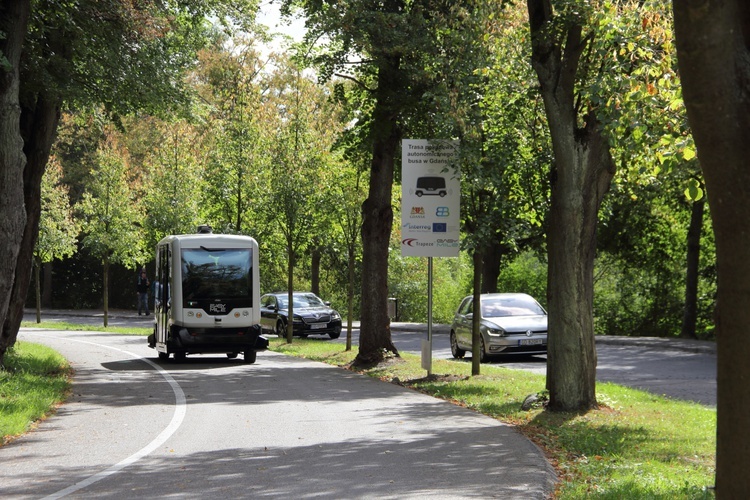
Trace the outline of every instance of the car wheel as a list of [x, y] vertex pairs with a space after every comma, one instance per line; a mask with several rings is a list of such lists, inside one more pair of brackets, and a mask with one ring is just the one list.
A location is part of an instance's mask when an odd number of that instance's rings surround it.
[[186, 353], [184, 352], [175, 352], [174, 355], [174, 360], [180, 362], [185, 361], [186, 357]]
[[256, 351], [248, 350], [244, 352], [244, 363], [249, 364], [255, 363], [257, 355]]
[[459, 348], [457, 342], [455, 331], [451, 331], [450, 336], [450, 344], [452, 356], [457, 359], [463, 358], [465, 354], [465, 350]]
[[279, 319], [276, 324], [276, 335], [281, 338], [287, 337], [286, 336], [286, 326], [284, 321], [280, 319]]
[[237, 358], [238, 354], [237, 352], [234, 352], [230, 353], [226, 353], [226, 355], [229, 359], [233, 359]]
[[480, 334], [480, 348], [479, 357], [480, 363], [486, 362], [488, 359], [488, 354], [486, 353], [485, 344], [483, 337]]
[[331, 339], [336, 339], [340, 337], [340, 332], [331, 332], [328, 334]]

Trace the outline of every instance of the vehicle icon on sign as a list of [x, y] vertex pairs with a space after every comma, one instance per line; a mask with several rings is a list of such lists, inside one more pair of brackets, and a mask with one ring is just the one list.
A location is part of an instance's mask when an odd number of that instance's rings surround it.
[[446, 184], [445, 178], [436, 176], [434, 177], [419, 177], [417, 180], [417, 184], [415, 194], [419, 197], [425, 195], [438, 196], [443, 197], [447, 195]]

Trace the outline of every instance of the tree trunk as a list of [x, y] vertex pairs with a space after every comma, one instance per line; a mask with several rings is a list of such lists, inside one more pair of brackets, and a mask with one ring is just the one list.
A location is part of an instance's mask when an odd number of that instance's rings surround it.
[[355, 268], [355, 249], [353, 244], [350, 244], [348, 250], [348, 274], [347, 297], [348, 310], [347, 317], [346, 351], [351, 351], [352, 345], [352, 325], [354, 310], [354, 290]]
[[379, 64], [378, 87], [372, 129], [374, 137], [368, 197], [362, 205], [363, 222], [361, 231], [363, 252], [360, 345], [358, 354], [354, 361], [354, 365], [369, 365], [376, 364], [383, 360], [385, 351], [399, 354], [391, 339], [388, 311], [388, 253], [393, 220], [392, 191], [394, 160], [400, 137], [396, 121], [396, 112], [390, 104], [393, 94], [399, 91], [397, 75], [399, 62], [389, 59]]
[[287, 273], [287, 288], [288, 294], [287, 298], [288, 302], [288, 316], [286, 338], [287, 345], [293, 343], [293, 330], [294, 306], [293, 302], [294, 282], [293, 276], [295, 261], [295, 253], [293, 249], [293, 243], [290, 237], [288, 240], [288, 253], [289, 255]]
[[319, 245], [315, 245], [311, 253], [311, 292], [319, 296], [320, 294], [320, 274], [321, 252]]
[[36, 322], [41, 324], [41, 262], [35, 257], [33, 266], [34, 272], [35, 293], [36, 315]]
[[[16, 275], [15, 269], [22, 242], [26, 220], [26, 213], [24, 207], [24, 196], [23, 173], [26, 159], [23, 150], [23, 143], [20, 126], [21, 109], [19, 100], [20, 78], [19, 69], [23, 43], [30, 11], [30, 2], [26, 0], [0, 0], [0, 32], [4, 34], [0, 39], [0, 53], [8, 62], [9, 70], [0, 66], [0, 325], [6, 325]], [[0, 337], [0, 366], [2, 366], [5, 352], [16, 343], [17, 332], [3, 327]]]
[[750, 475], [746, 472], [750, 461], [750, 427], [746, 424], [750, 410], [750, 338], [747, 333], [750, 320], [750, 262], [746, 249], [750, 248], [750, 169], [747, 162], [750, 157], [750, 28], [750, 5], [744, 0], [707, 0], [703, 1], [673, 0], [677, 51], [684, 99], [704, 178], [716, 242], [717, 264], [717, 304], [715, 313], [717, 341], [717, 431], [716, 498], [746, 498], [750, 489]]
[[[550, 130], [555, 161], [551, 184], [551, 203], [548, 239], [548, 294], [549, 322], [547, 385], [550, 395], [549, 409], [553, 411], [583, 411], [596, 407], [596, 356], [593, 325], [593, 272], [596, 242], [596, 229], [598, 209], [613, 177], [615, 168], [600, 124], [592, 113], [580, 118], [575, 109], [574, 90], [580, 55], [585, 47], [581, 26], [569, 25], [563, 41], [554, 39], [556, 30], [550, 29], [552, 10], [549, 0], [527, 0], [532, 38], [532, 64], [538, 76]], [[578, 128], [579, 119], [585, 124], [585, 128]]]
[[489, 248], [483, 252], [483, 257], [481, 287], [482, 293], [494, 293], [498, 292], [498, 279], [500, 272], [500, 266], [503, 254], [503, 246], [498, 244], [499, 245]]
[[687, 238], [687, 264], [685, 298], [685, 306], [682, 327], [680, 337], [693, 339], [697, 338], [696, 332], [698, 292], [700, 249], [700, 243], [702, 231], [705, 202], [705, 198], [692, 203], [690, 224], [688, 229]]
[[483, 268], [483, 253], [476, 248], [473, 255], [473, 306], [472, 329], [472, 376], [480, 375], [481, 369], [481, 355], [480, 351], [482, 348], [480, 341], [481, 335], [480, 331], [481, 313], [481, 292]]
[[59, 120], [61, 103], [59, 99], [49, 99], [41, 92], [33, 102], [22, 102], [21, 130], [24, 141], [24, 151], [27, 161], [24, 171], [24, 205], [27, 217], [15, 270], [15, 279], [2, 334], [3, 338], [11, 338], [15, 341], [23, 316], [23, 312], [31, 281], [33, 268], [34, 250], [38, 235], [41, 210], [41, 185]]
[[[109, 257], [105, 256], [103, 260], [103, 324], [104, 328], [108, 328], [108, 319], [109, 297], [109, 278], [110, 264]], [[140, 300], [140, 297], [137, 299]]]
[[43, 277], [42, 289], [41, 306], [48, 309], [52, 307], [52, 286], [53, 262], [47, 262], [43, 264]]

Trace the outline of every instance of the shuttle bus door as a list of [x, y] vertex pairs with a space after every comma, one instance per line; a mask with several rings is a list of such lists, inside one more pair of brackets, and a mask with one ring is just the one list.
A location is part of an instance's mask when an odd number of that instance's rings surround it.
[[157, 346], [160, 344], [166, 344], [169, 331], [169, 321], [171, 304], [170, 299], [171, 271], [171, 245], [163, 245], [159, 247], [157, 276], [160, 284], [159, 290], [157, 293], [158, 302], [155, 308], [156, 320], [156, 338]]

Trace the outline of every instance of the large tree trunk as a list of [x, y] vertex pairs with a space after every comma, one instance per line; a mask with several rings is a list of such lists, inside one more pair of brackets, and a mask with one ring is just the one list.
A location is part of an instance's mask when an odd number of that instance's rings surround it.
[[368, 197], [362, 205], [363, 222], [361, 231], [363, 248], [360, 345], [354, 363], [358, 365], [376, 364], [384, 359], [384, 351], [399, 354], [391, 339], [388, 311], [388, 252], [393, 220], [392, 191], [394, 161], [400, 137], [396, 120], [396, 112], [390, 104], [393, 95], [398, 91], [398, 61], [386, 60], [379, 65], [378, 86], [372, 129], [374, 138]]
[[574, 99], [574, 88], [580, 55], [585, 47], [581, 26], [568, 26], [564, 41], [555, 39], [555, 30], [549, 28], [552, 17], [552, 8], [549, 0], [528, 0], [528, 4], [532, 41], [532, 64], [538, 76], [551, 134], [555, 163], [551, 185], [551, 204], [548, 239], [548, 292], [549, 323], [547, 387], [550, 393], [549, 409], [555, 411], [584, 411], [596, 406], [596, 355], [593, 326], [593, 272], [596, 242], [596, 229], [598, 209], [613, 177], [615, 168], [600, 124], [592, 113], [583, 117], [584, 129], [579, 128]]
[[[23, 151], [23, 143], [20, 127], [21, 110], [19, 101], [20, 75], [19, 69], [23, 42], [26, 32], [31, 3], [27, 0], [0, 0], [0, 31], [3, 35], [0, 39], [0, 53], [8, 62], [9, 68], [0, 67], [0, 325], [5, 325], [8, 318], [8, 307], [11, 303], [14, 283], [16, 278], [16, 264], [21, 248], [26, 222], [26, 213], [24, 207], [24, 194], [23, 173], [26, 160]], [[0, 338], [0, 367], [6, 351], [15, 343], [17, 333], [3, 328]]]
[[705, 198], [692, 203], [690, 224], [688, 229], [687, 238], [687, 253], [686, 257], [687, 265], [686, 280], [684, 313], [682, 327], [680, 336], [684, 338], [697, 338], [696, 334], [699, 272], [700, 252], [700, 242], [702, 233]]
[[674, 0], [674, 11], [677, 53], [685, 103], [704, 176], [716, 242], [718, 283], [716, 318], [717, 346], [717, 435], [716, 490], [717, 498], [746, 498], [750, 489], [750, 476], [747, 472], [750, 461], [750, 427], [746, 424], [750, 413], [750, 338], [747, 331], [750, 320], [750, 260], [747, 255], [750, 244], [750, 170], [747, 163], [750, 156], [750, 5], [744, 0], [708, 0], [702, 1]]
[[16, 263], [14, 284], [2, 332], [3, 338], [13, 339], [14, 344], [23, 316], [23, 312], [32, 277], [34, 249], [38, 235], [41, 206], [41, 182], [49, 157], [59, 120], [61, 103], [59, 99], [49, 98], [43, 94], [37, 94], [33, 102], [22, 102], [21, 130], [24, 141], [24, 151], [27, 161], [24, 171], [24, 204], [27, 217], [20, 249]]

